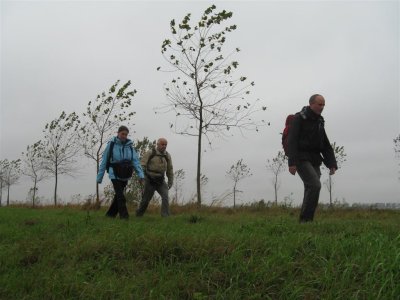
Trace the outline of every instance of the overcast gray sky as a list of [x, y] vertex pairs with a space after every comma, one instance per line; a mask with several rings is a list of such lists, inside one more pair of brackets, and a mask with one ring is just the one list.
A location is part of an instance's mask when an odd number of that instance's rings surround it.
[[[273, 200], [271, 177], [266, 168], [266, 160], [281, 150], [280, 135], [287, 115], [300, 110], [312, 94], [319, 93], [325, 96], [326, 108], [323, 114], [326, 121], [326, 130], [331, 141], [344, 146], [348, 159], [334, 177], [334, 197], [350, 202], [400, 202], [399, 168], [394, 157], [393, 138], [400, 133], [399, 82], [399, 1], [376, 1], [248, 2], [228, 2], [216, 1], [217, 9], [233, 11], [232, 23], [238, 24], [238, 30], [227, 37], [229, 47], [238, 47], [242, 50], [236, 57], [240, 64], [238, 74], [243, 74], [256, 83], [254, 94], [269, 108], [265, 117], [272, 125], [257, 133], [249, 132], [244, 139], [238, 132], [231, 139], [214, 141], [213, 150], [208, 148], [203, 157], [203, 173], [210, 177], [205, 197], [206, 201], [231, 187], [225, 173], [240, 157], [249, 165], [254, 175], [240, 183], [240, 203], [263, 199]], [[153, 139], [164, 135], [169, 141], [168, 151], [172, 154], [175, 169], [184, 169], [187, 175], [184, 188], [187, 199], [195, 190], [196, 140], [172, 134], [167, 124], [175, 119], [172, 114], [155, 115], [153, 108], [167, 101], [162, 89], [164, 83], [172, 79], [172, 74], [156, 72], [156, 67], [165, 65], [160, 50], [162, 41], [170, 36], [169, 23], [171, 19], [181, 19], [189, 11], [195, 20], [212, 2], [67, 1], [1, 1], [1, 62], [0, 159], [17, 159], [26, 147], [41, 138], [44, 125], [59, 115], [61, 111], [82, 113], [88, 101], [119, 79], [123, 81], [131, 80], [138, 92], [133, 101], [133, 108], [136, 113], [134, 139], [147, 136]], [[94, 166], [84, 158], [80, 164], [81, 175], [74, 179], [62, 176], [59, 185], [60, 196], [65, 203], [75, 194], [87, 195], [94, 192]], [[301, 180], [285, 172], [281, 178], [280, 198], [292, 194], [296, 205], [302, 201], [303, 189]], [[11, 200], [25, 201], [31, 183], [23, 177], [19, 184], [11, 188]], [[51, 179], [39, 185], [39, 196], [51, 199], [53, 183]], [[328, 202], [327, 190], [323, 188], [320, 202]], [[325, 172], [321, 180], [328, 178]], [[105, 179], [102, 187], [109, 182]]]

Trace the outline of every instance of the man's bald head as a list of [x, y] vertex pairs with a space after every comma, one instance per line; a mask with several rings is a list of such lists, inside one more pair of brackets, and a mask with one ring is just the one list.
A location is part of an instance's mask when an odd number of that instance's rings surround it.
[[319, 115], [321, 115], [325, 105], [325, 100], [323, 96], [319, 94], [315, 94], [311, 96], [309, 100], [310, 107], [313, 112]]
[[157, 141], [156, 147], [157, 145], [157, 150], [160, 152], [164, 152], [166, 150], [168, 142], [167, 141], [165, 138], [159, 138]]

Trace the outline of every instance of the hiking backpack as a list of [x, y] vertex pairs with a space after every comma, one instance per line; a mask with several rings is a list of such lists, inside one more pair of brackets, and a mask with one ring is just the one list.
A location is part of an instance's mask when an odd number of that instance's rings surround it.
[[289, 130], [292, 122], [295, 116], [294, 114], [289, 114], [291, 115], [288, 115], [285, 122], [285, 126], [282, 135], [282, 145], [285, 155], [288, 156], [288, 140]]
[[288, 156], [289, 152], [288, 137], [290, 128], [293, 121], [296, 115], [299, 113], [303, 120], [307, 119], [306, 115], [303, 110], [298, 113], [288, 115], [285, 122], [285, 126], [283, 131], [282, 134], [282, 145], [285, 155]]
[[167, 153], [161, 155], [157, 154], [155, 147], [154, 149], [153, 147], [152, 152], [147, 161], [145, 172], [146, 175], [152, 185], [159, 186], [163, 184], [164, 182], [164, 174], [163, 174], [160, 176], [150, 176], [147, 171], [151, 171], [149, 172], [153, 171], [149, 169], [149, 164], [152, 159], [156, 156], [159, 156], [164, 157], [167, 163], [167, 167], [170, 163], [170, 161], [168, 157], [168, 152], [165, 152]]
[[115, 142], [113, 141], [111, 141], [110, 144], [108, 155], [107, 159], [106, 168], [107, 173], [109, 173], [109, 169], [111, 165], [111, 161], [113, 154], [113, 150]]

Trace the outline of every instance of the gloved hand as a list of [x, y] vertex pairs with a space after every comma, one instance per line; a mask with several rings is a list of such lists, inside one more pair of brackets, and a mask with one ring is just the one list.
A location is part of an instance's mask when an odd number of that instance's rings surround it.
[[102, 180], [96, 180], [97, 183], [100, 184], [102, 183]]
[[168, 182], [168, 189], [172, 189], [170, 188], [174, 185], [173, 184], [172, 182]]

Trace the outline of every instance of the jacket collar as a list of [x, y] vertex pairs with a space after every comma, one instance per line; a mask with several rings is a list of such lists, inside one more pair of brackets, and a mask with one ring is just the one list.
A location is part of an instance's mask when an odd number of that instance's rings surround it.
[[113, 140], [114, 143], [127, 146], [130, 145], [134, 144], [132, 142], [132, 140], [128, 139], [127, 139], [125, 143], [122, 143], [122, 142], [116, 135]]
[[304, 106], [302, 110], [303, 113], [309, 118], [313, 120], [314, 120], [322, 119], [323, 121], [323, 117], [322, 116], [317, 114], [313, 111], [312, 110], [309, 106]]

